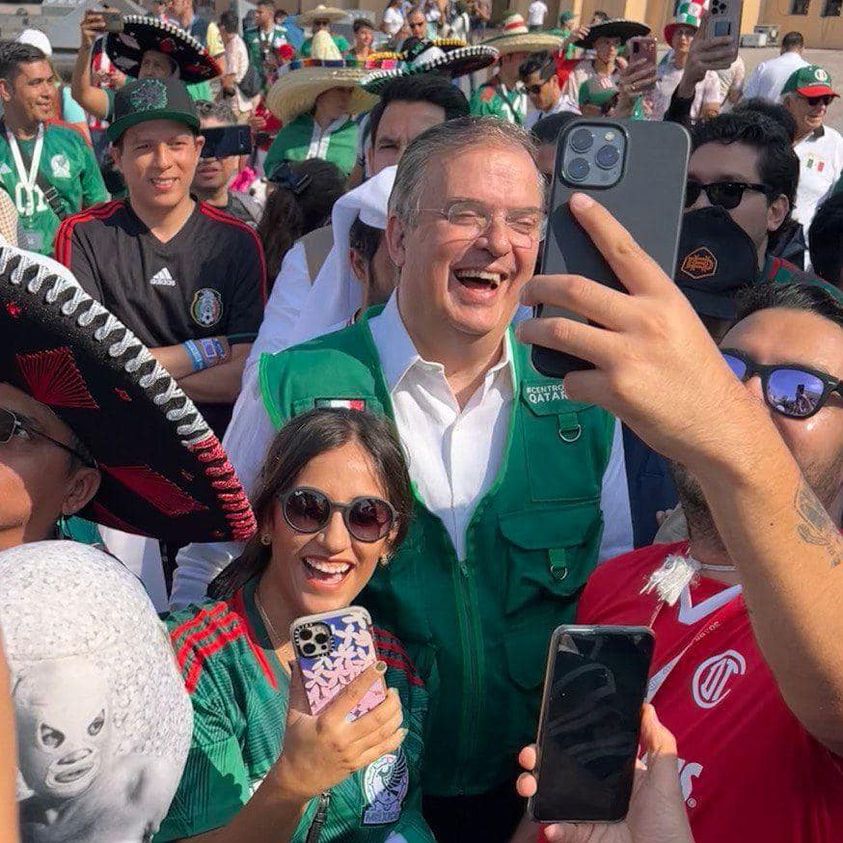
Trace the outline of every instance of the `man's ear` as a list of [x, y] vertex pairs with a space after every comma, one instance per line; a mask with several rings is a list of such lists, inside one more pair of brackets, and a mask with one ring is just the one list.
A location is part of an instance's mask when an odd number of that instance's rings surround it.
[[367, 263], [356, 249], [349, 249], [349, 259], [353, 273], [358, 281], [365, 286], [369, 284], [369, 268]]
[[787, 218], [790, 211], [790, 202], [784, 194], [780, 194], [768, 207], [767, 216], [767, 230], [771, 233], [776, 231], [780, 228]]
[[0, 78], [0, 98], [4, 102], [10, 102], [13, 97], [13, 94], [11, 82], [5, 78]]
[[112, 143], [109, 148], [113, 163], [116, 169], [121, 170], [122, 150], [122, 144], [116, 143]]
[[62, 506], [62, 514], [67, 517], [71, 516], [83, 509], [97, 493], [100, 485], [101, 475], [98, 469], [85, 466], [77, 469], [70, 478]]
[[389, 254], [392, 261], [399, 269], [404, 265], [406, 257], [404, 241], [405, 231], [405, 223], [400, 220], [397, 215], [391, 214], [387, 221], [386, 235]]

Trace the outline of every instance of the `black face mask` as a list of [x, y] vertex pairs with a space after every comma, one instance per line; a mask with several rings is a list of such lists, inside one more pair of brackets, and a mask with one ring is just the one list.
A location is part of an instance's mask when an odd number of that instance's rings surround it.
[[757, 249], [751, 239], [723, 207], [713, 206], [684, 213], [677, 262], [674, 279], [689, 299], [699, 315], [724, 319], [734, 319], [736, 315], [735, 297], [738, 291], [757, 282], [759, 273]]

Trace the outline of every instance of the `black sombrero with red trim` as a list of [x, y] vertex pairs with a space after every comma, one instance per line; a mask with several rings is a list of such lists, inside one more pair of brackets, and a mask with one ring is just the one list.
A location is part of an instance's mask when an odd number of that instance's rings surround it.
[[171, 542], [245, 540], [255, 531], [255, 520], [248, 499], [221, 445], [192, 402], [131, 331], [83, 291], [71, 273], [53, 260], [9, 246], [0, 247], [0, 378], [49, 407], [70, 428], [93, 457], [102, 475], [98, 494], [79, 515], [106, 526]]
[[123, 32], [107, 34], [104, 47], [106, 54], [116, 67], [129, 76], [137, 78], [144, 53], [150, 50], [161, 52], [170, 58], [179, 69], [179, 79], [186, 84], [193, 84], [214, 79], [222, 75], [222, 68], [198, 39], [175, 25], [157, 18], [138, 15], [128, 15], [123, 18]]

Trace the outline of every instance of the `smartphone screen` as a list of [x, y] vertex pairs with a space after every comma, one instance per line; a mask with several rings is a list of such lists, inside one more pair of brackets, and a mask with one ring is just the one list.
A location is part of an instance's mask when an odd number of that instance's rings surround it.
[[639, 739], [641, 710], [645, 695], [654, 640], [652, 631], [645, 627], [562, 626], [555, 631], [552, 639], [538, 736], [537, 793], [530, 799], [528, 810], [534, 820], [547, 822], [564, 821], [614, 822], [623, 819], [628, 809]]
[[251, 131], [249, 126], [243, 125], [228, 126], [202, 129], [202, 135], [206, 139], [199, 157], [206, 158], [223, 158], [231, 156], [248, 155], [251, 151]]

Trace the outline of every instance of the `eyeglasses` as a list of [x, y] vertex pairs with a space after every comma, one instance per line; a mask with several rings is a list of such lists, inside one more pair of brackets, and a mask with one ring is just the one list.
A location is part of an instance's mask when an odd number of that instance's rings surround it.
[[30, 424], [22, 420], [13, 412], [5, 408], [0, 408], [0, 444], [8, 444], [14, 437], [25, 441], [34, 437], [39, 437], [64, 450], [78, 459], [85, 465], [95, 468], [95, 464], [91, 457], [36, 429]]
[[305, 487], [299, 487], [288, 491], [279, 498], [285, 520], [292, 529], [300, 533], [311, 534], [318, 532], [326, 527], [334, 511], [340, 511], [347, 530], [352, 537], [361, 542], [370, 543], [383, 539], [388, 535], [397, 519], [397, 513], [388, 501], [375, 497], [357, 497], [347, 504], [340, 504], [329, 499], [326, 494], [316, 489]]
[[470, 201], [456, 201], [442, 209], [417, 209], [417, 213], [430, 213], [445, 219], [449, 225], [462, 232], [461, 239], [473, 239], [487, 234], [496, 215], [503, 216], [513, 246], [521, 248], [529, 247], [544, 239], [546, 227], [546, 218], [542, 210], [537, 208], [528, 208], [514, 209], [506, 212], [496, 211], [481, 203]]
[[831, 95], [821, 95], [812, 97], [802, 96], [807, 102], [809, 106], [814, 107], [821, 104], [828, 106], [832, 103], [835, 98]]
[[747, 382], [756, 374], [760, 376], [766, 403], [775, 411], [789, 418], [807, 419], [817, 413], [825, 404], [832, 393], [843, 395], [843, 383], [826, 373], [796, 364], [760, 365], [743, 352], [733, 349], [722, 349], [722, 355], [736, 376], [743, 382]]
[[762, 193], [769, 197], [772, 193], [771, 189], [763, 184], [732, 181], [722, 181], [703, 184], [690, 178], [686, 184], [685, 207], [689, 208], [695, 204], [703, 191], [712, 205], [719, 206], [727, 210], [732, 210], [742, 203], [744, 191], [749, 190]]

